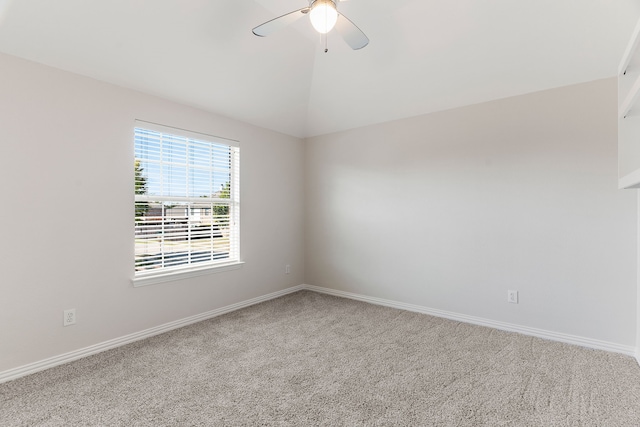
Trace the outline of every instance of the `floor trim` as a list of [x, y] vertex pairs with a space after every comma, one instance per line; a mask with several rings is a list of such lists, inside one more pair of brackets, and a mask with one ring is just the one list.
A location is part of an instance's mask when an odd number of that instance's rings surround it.
[[161, 325], [138, 332], [103, 342], [77, 350], [18, 367], [6, 371], [0, 372], [0, 383], [6, 382], [82, 358], [140, 340], [157, 335], [162, 333], [221, 315], [230, 312], [256, 304], [273, 299], [304, 289], [304, 285], [296, 286], [244, 301]]
[[347, 292], [328, 288], [309, 285], [302, 285], [303, 289], [356, 300], [430, 315], [497, 329], [561, 342], [589, 348], [619, 353], [635, 357], [640, 365], [640, 354], [636, 353], [635, 347], [573, 335], [524, 326], [477, 317], [406, 303]]
[[317, 286], [303, 284], [269, 294], [233, 304], [155, 327], [56, 356], [8, 370], [0, 373], [0, 383], [9, 381], [117, 347], [224, 314], [302, 290], [308, 290], [384, 306], [406, 310], [478, 325], [581, 346], [596, 349], [620, 353], [635, 357], [640, 366], [640, 352], [636, 352], [636, 348], [609, 342], [533, 328], [440, 310], [412, 304], [358, 294]]

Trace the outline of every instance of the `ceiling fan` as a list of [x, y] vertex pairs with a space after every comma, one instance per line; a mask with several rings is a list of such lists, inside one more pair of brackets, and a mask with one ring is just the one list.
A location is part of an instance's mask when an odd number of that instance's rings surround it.
[[310, 0], [310, 6], [302, 8], [273, 19], [253, 28], [253, 33], [257, 36], [263, 37], [267, 36], [273, 32], [291, 24], [303, 16], [308, 15], [313, 26], [319, 33], [324, 34], [328, 33], [335, 27], [338, 32], [349, 46], [355, 50], [361, 49], [368, 45], [369, 40], [365, 34], [351, 21], [345, 16], [337, 11], [337, 3], [343, 2], [348, 0]]

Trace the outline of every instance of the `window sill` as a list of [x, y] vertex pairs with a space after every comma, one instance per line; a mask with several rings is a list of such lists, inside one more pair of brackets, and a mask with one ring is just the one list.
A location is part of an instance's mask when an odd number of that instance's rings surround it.
[[140, 276], [132, 278], [131, 281], [134, 287], [139, 287], [172, 281], [180, 280], [188, 278], [211, 274], [232, 270], [238, 269], [243, 266], [244, 262], [239, 261], [230, 263], [185, 270], [181, 270], [150, 275]]

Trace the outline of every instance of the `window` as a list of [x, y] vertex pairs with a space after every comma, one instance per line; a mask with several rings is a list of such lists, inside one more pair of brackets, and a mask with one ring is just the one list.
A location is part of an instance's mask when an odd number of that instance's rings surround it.
[[135, 279], [171, 275], [181, 272], [190, 272], [239, 263], [239, 149], [236, 142], [209, 136], [137, 121], [134, 134], [135, 169]]

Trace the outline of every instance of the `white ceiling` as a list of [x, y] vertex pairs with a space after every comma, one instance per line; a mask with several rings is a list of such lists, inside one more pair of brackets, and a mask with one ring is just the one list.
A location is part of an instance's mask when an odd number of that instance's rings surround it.
[[309, 4], [305, 0], [0, 0], [0, 51], [193, 106], [298, 137], [312, 136], [616, 75], [617, 67], [640, 12], [639, 0], [352, 0], [339, 4], [339, 10], [359, 26], [371, 40], [368, 47], [354, 52], [333, 31], [328, 38], [328, 54], [306, 18], [283, 30], [263, 39], [253, 35], [250, 29], [270, 19]]

